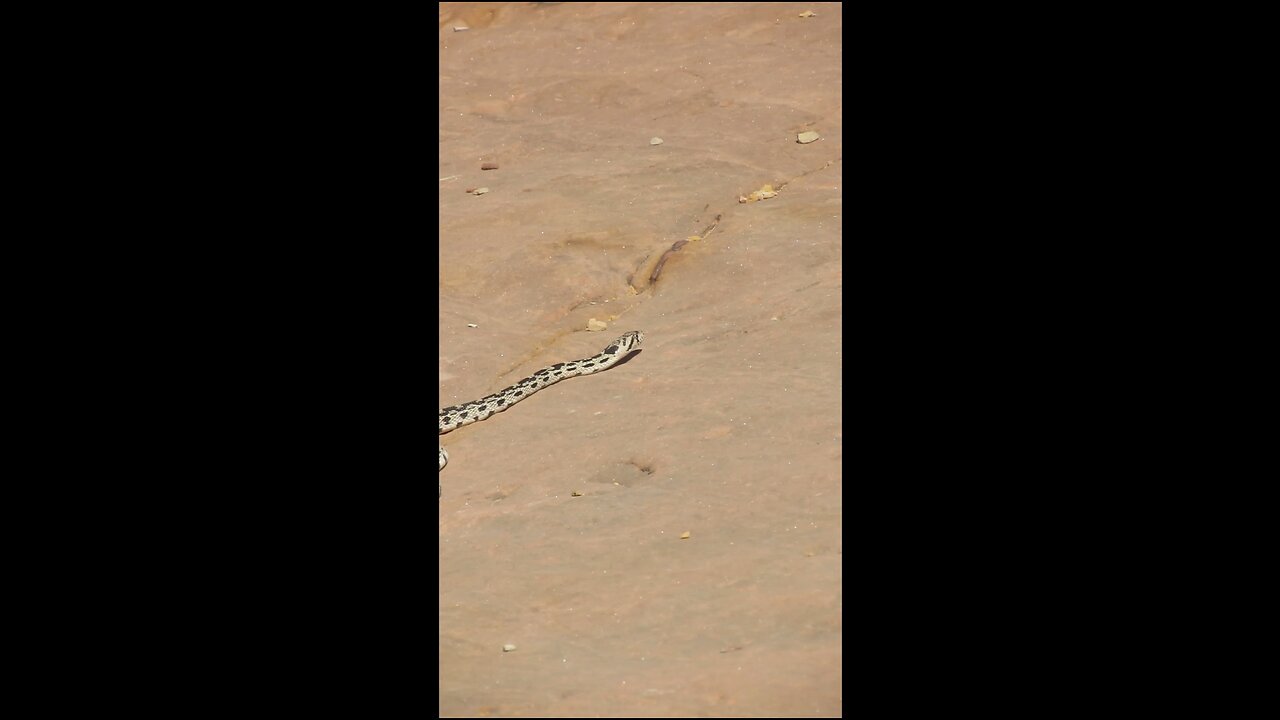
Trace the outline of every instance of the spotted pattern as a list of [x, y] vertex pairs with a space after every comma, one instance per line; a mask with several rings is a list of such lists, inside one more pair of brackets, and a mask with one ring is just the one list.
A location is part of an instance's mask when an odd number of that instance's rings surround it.
[[[599, 354], [582, 360], [558, 363], [542, 369], [497, 393], [460, 405], [443, 408], [439, 413], [439, 431], [441, 435], [463, 426], [486, 419], [496, 413], [503, 411], [540, 390], [566, 378], [599, 372], [613, 366], [641, 344], [644, 334], [640, 331], [630, 331], [615, 340]], [[439, 449], [439, 467], [442, 471], [448, 461], [448, 455], [442, 445]], [[442, 497], [442, 484], [439, 492]]]

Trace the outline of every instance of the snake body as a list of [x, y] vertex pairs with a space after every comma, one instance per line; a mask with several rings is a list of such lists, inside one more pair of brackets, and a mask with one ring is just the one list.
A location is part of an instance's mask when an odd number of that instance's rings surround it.
[[[441, 409], [439, 413], [439, 431], [442, 435], [463, 426], [486, 419], [496, 413], [503, 411], [540, 390], [564, 379], [581, 375], [589, 375], [612, 367], [640, 345], [643, 339], [642, 331], [629, 331], [615, 340], [599, 354], [583, 359], [551, 365], [498, 392], [464, 404]], [[439, 451], [439, 467], [442, 471], [448, 462], [448, 454], [441, 445]], [[439, 491], [442, 496], [442, 484]]]

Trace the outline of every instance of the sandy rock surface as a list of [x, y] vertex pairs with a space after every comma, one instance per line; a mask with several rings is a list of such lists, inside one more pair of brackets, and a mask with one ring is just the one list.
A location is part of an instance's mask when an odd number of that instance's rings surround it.
[[[643, 330], [643, 350], [603, 373], [564, 380], [498, 415], [439, 437], [451, 460], [440, 476], [440, 715], [481, 716], [833, 716], [842, 713], [841, 261], [842, 193], [841, 4], [835, 3], [444, 3], [440, 7], [440, 393], [442, 405], [460, 404], [493, 393], [550, 364], [595, 355], [625, 330]], [[740, 202], [769, 184], [767, 199]]]

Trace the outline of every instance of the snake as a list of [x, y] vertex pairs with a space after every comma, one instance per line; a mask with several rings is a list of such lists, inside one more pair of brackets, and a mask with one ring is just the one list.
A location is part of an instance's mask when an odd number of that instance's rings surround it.
[[[642, 331], [630, 331], [617, 338], [598, 354], [584, 359], [560, 363], [546, 367], [500, 391], [477, 400], [439, 410], [439, 431], [441, 435], [466, 425], [484, 420], [497, 413], [505, 410], [545, 388], [562, 380], [577, 376], [594, 374], [610, 368], [638, 349], [644, 338]], [[448, 452], [440, 445], [439, 450], [439, 470], [443, 470], [448, 462]], [[438, 494], [442, 497], [442, 483]]]

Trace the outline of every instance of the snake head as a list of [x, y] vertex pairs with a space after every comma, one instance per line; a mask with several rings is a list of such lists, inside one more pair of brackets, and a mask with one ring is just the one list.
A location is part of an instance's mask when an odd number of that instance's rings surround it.
[[621, 336], [612, 343], [612, 345], [603, 352], [612, 355], [623, 355], [640, 346], [643, 340], [643, 333], [640, 331], [630, 331]]

